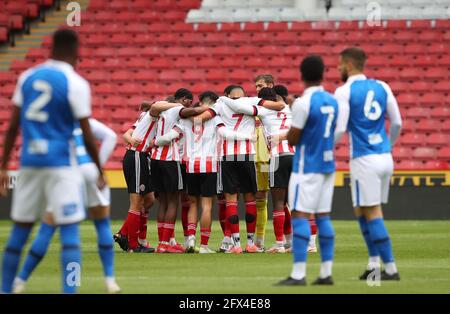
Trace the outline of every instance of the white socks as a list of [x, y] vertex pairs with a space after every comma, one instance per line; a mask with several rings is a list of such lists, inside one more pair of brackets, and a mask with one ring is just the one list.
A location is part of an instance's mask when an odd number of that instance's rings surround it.
[[303, 279], [306, 275], [306, 263], [304, 262], [297, 262], [299, 263], [294, 263], [293, 268], [291, 274], [291, 278], [298, 280], [299, 280]]
[[322, 262], [321, 265], [320, 269], [320, 273], [319, 277], [323, 279], [324, 278], [328, 277], [332, 275], [332, 266], [333, 262], [331, 261], [325, 261], [327, 262]]

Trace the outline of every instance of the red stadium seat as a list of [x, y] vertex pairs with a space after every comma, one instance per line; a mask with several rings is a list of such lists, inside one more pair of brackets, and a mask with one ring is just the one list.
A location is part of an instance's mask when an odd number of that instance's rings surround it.
[[424, 167], [427, 169], [436, 170], [445, 170], [450, 169], [450, 163], [442, 160], [427, 160]]
[[159, 80], [161, 80], [163, 82], [173, 82], [180, 81], [181, 79], [181, 74], [179, 70], [163, 70], [159, 75]]
[[126, 82], [130, 81], [130, 78], [134, 77], [133, 72], [126, 70], [120, 70], [118, 71], [114, 71], [114, 72], [110, 74], [110, 77], [111, 81], [116, 82]]
[[403, 160], [396, 164], [395, 169], [398, 170], [422, 170], [425, 168], [425, 164], [423, 162], [414, 160]]
[[443, 147], [445, 148], [441, 148], [437, 154], [437, 156], [439, 159], [446, 160], [450, 161], [450, 147]]
[[421, 120], [417, 123], [416, 128], [417, 131], [422, 133], [433, 132], [439, 130], [440, 126], [440, 122], [439, 120], [429, 119], [425, 119]]
[[407, 117], [410, 118], [426, 118], [430, 116], [430, 111], [428, 108], [418, 107], [413, 107], [415, 108], [410, 108], [407, 112]]
[[428, 69], [425, 73], [425, 78], [428, 79], [446, 79], [450, 78], [450, 72], [448, 68], [438, 67], [434, 68], [432, 68]]
[[447, 107], [441, 107], [435, 108], [431, 110], [431, 117], [436, 118], [445, 119], [449, 119], [450, 117], [450, 109], [447, 104]]
[[283, 54], [283, 49], [279, 47], [281, 46], [275, 45], [265, 45], [259, 49], [259, 54], [263, 56], [270, 57], [279, 56]]
[[410, 146], [419, 146], [424, 143], [425, 143], [426, 138], [424, 134], [413, 133], [409, 133], [400, 137], [401, 142], [403, 145]]
[[414, 68], [410, 67], [412, 68], [407, 68], [401, 71], [400, 72], [400, 78], [404, 80], [419, 80], [422, 76], [422, 71], [416, 68]]
[[450, 137], [446, 134], [439, 133], [435, 133], [428, 136], [427, 140], [427, 144], [431, 146], [442, 146], [449, 145], [450, 141]]
[[427, 147], [419, 147], [415, 149], [414, 149], [412, 157], [421, 160], [428, 160], [433, 159], [435, 158], [437, 154], [435, 149]]
[[442, 131], [448, 134], [450, 133], [450, 120], [445, 120], [442, 125], [441, 128]]
[[445, 97], [445, 96], [440, 94], [434, 93], [426, 93], [419, 98], [421, 104], [426, 105], [429, 107], [434, 107], [438, 106], [444, 101]]
[[393, 150], [393, 156], [395, 160], [407, 160], [411, 159], [412, 153], [412, 149], [408, 147], [400, 147], [396, 146]]
[[182, 74], [182, 79], [186, 81], [193, 82], [194, 82], [206, 79], [205, 78], [206, 72], [201, 70], [188, 70]]

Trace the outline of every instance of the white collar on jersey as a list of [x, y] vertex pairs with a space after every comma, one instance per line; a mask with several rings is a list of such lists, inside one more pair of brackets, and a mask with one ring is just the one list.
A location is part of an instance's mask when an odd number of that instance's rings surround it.
[[317, 91], [322, 91], [324, 90], [323, 86], [319, 85], [320, 86], [311, 86], [305, 89], [303, 93], [303, 96], [308, 94], [313, 93]]
[[368, 78], [363, 74], [354, 74], [356, 75], [349, 76], [346, 82], [348, 84], [349, 84], [357, 80], [364, 80]]
[[58, 68], [70, 70], [74, 71], [73, 66], [66, 62], [52, 59], [48, 59], [48, 60], [44, 62], [44, 65], [47, 65], [52, 66]]

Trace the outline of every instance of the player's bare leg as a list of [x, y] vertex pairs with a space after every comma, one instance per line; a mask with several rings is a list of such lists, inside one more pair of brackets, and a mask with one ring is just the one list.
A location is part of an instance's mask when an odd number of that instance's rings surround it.
[[201, 239], [201, 245], [199, 253], [203, 254], [216, 253], [216, 252], [208, 248], [208, 244], [211, 232], [212, 218], [212, 211], [213, 197], [201, 197], [200, 201], [201, 201], [202, 212], [201, 217], [200, 227]]
[[167, 206], [166, 194], [161, 192], [158, 196], [158, 198], [159, 204], [157, 212], [157, 224], [158, 240], [158, 244], [160, 244], [162, 240], [163, 231], [164, 227], [164, 219]]
[[309, 222], [311, 230], [311, 234], [310, 241], [308, 247], [308, 251], [309, 253], [313, 253], [317, 252], [316, 238], [317, 234], [317, 229], [316, 220], [313, 214], [311, 214], [309, 218]]
[[194, 253], [196, 245], [196, 232], [198, 217], [198, 210], [200, 202], [200, 197], [192, 196], [188, 196], [190, 206], [187, 215], [187, 227], [186, 225], [187, 233], [187, 239], [185, 248], [187, 253]]

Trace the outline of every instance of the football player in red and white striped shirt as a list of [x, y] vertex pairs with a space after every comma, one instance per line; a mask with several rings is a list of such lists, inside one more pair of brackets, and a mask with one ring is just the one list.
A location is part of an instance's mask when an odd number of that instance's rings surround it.
[[[273, 205], [273, 222], [276, 239], [276, 245], [268, 250], [268, 252], [285, 253], [285, 236], [288, 241], [292, 239], [292, 230], [290, 227], [289, 234], [285, 234], [285, 222], [286, 200], [287, 191], [292, 165], [292, 160], [294, 152], [294, 148], [288, 144], [286, 139], [278, 140], [278, 138], [285, 136], [290, 126], [292, 116], [288, 105], [285, 105], [283, 109], [279, 111], [258, 107], [257, 114], [263, 125], [264, 134], [269, 147], [270, 155], [269, 179]], [[255, 113], [251, 98], [242, 98], [238, 100], [233, 100], [226, 98], [220, 99], [225, 102], [229, 107], [238, 112], [248, 115], [254, 115]], [[258, 92], [258, 97], [268, 100], [277, 100], [277, 95], [274, 89], [265, 87]]]
[[[254, 143], [250, 140], [224, 140], [223, 147], [223, 157], [221, 163], [221, 168], [219, 182], [223, 183], [221, 187], [225, 195], [227, 210], [227, 218], [232, 234], [233, 244], [227, 252], [239, 254], [243, 252], [240, 244], [239, 221], [237, 206], [238, 192], [244, 194], [246, 210], [247, 240], [246, 251], [253, 253], [259, 251], [254, 242], [254, 236], [256, 225], [256, 209], [255, 194], [257, 189], [256, 184], [256, 176], [254, 158], [255, 150]], [[232, 110], [222, 102], [217, 102], [215, 106], [197, 118], [204, 120], [212, 118], [216, 115], [220, 115], [226, 127], [232, 130], [249, 134], [255, 134], [255, 122], [254, 117], [238, 113]], [[284, 103], [265, 101], [253, 97], [255, 114], [259, 103], [277, 108], [284, 107]], [[231, 94], [236, 91], [233, 98], [237, 98], [245, 96], [243, 89], [240, 87], [235, 87]]]
[[[152, 142], [156, 133], [156, 125], [157, 119], [151, 116], [148, 111], [152, 104], [149, 102], [143, 102], [140, 109], [144, 110], [131, 128], [126, 131], [123, 137], [127, 145], [123, 163], [123, 169], [125, 178], [130, 196], [130, 206], [127, 217], [122, 226], [119, 232], [114, 235], [115, 240], [123, 250], [137, 252], [152, 252], [155, 250], [149, 246], [146, 239], [147, 233], [147, 228], [148, 212], [154, 201], [154, 189], [151, 176], [149, 169], [149, 154], [153, 145]], [[169, 104], [163, 109], [169, 109], [175, 105]]]
[[[155, 190], [158, 192], [160, 205], [158, 211], [158, 232], [160, 243], [157, 248], [157, 252], [164, 253], [177, 253], [184, 252], [184, 248], [178, 244], [171, 245], [170, 241], [175, 225], [179, 200], [179, 191], [183, 189], [183, 179], [181, 171], [178, 138], [163, 146], [156, 146], [151, 155], [151, 168], [152, 176], [159, 178], [155, 183]], [[209, 108], [203, 107], [192, 108], [193, 94], [188, 90], [183, 88], [176, 91], [174, 96], [176, 101], [179, 105], [168, 110], [163, 110], [163, 106], [168, 102], [158, 102], [154, 104], [150, 110], [151, 115], [155, 117], [158, 116], [157, 130], [156, 132], [157, 136], [162, 136], [169, 132], [181, 118], [186, 118], [200, 114]]]
[[[156, 139], [156, 145], [166, 144], [168, 142], [183, 135], [185, 140], [184, 156], [183, 157], [186, 161], [186, 173], [187, 191], [191, 205], [189, 211], [188, 218], [189, 232], [186, 251], [194, 253], [198, 206], [201, 204], [202, 209], [201, 224], [201, 242], [200, 253], [216, 253], [208, 248], [208, 244], [212, 221], [211, 216], [211, 212], [214, 196], [217, 195], [217, 175], [219, 156], [218, 151], [219, 136], [231, 140], [252, 140], [252, 134], [246, 134], [237, 132], [227, 129], [218, 115], [211, 120], [204, 122], [187, 119], [182, 120], [176, 125], [172, 131]], [[211, 106], [215, 103], [218, 97], [215, 93], [208, 91], [200, 95], [200, 104]]]

